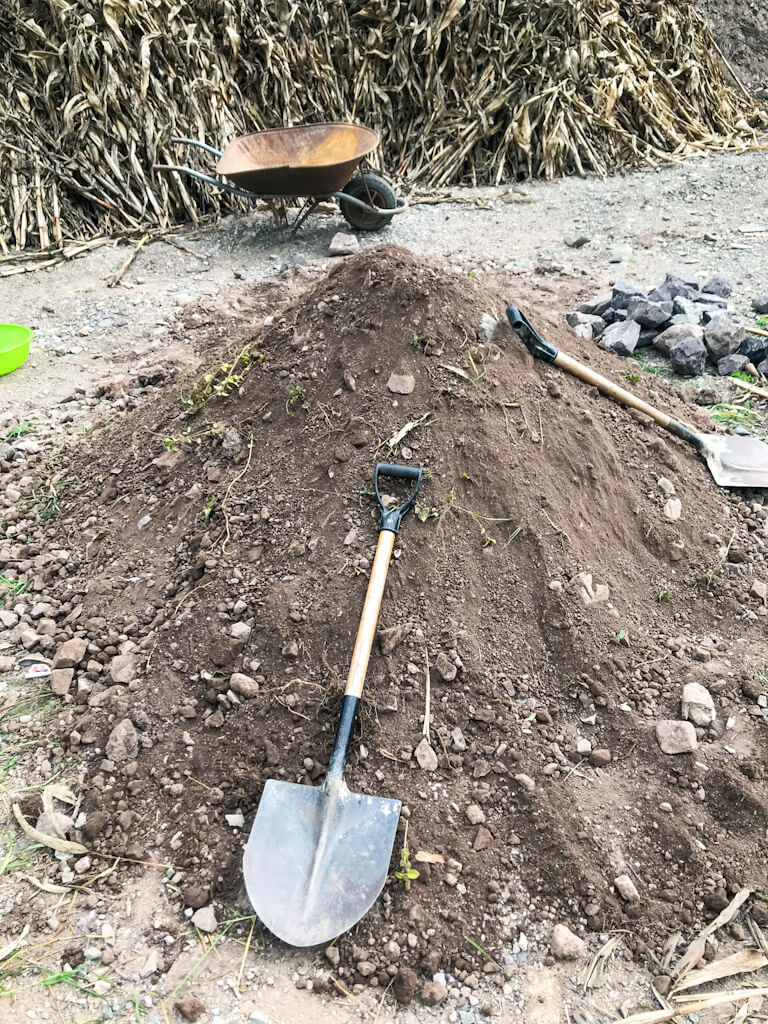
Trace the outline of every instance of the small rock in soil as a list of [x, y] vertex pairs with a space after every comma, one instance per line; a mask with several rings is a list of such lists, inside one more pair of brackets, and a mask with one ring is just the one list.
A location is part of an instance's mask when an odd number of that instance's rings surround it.
[[399, 624], [395, 626], [379, 629], [377, 634], [381, 653], [385, 655], [391, 654], [399, 645], [411, 630], [408, 624]]
[[326, 958], [333, 967], [339, 966], [340, 958], [340, 951], [336, 945], [331, 945], [325, 949], [324, 953]]
[[752, 583], [749, 594], [761, 601], [764, 605], [768, 603], [768, 585], [764, 581], [756, 580]]
[[514, 776], [515, 781], [525, 790], [528, 792], [533, 792], [536, 787], [535, 781], [529, 776], [523, 773], [519, 773]]
[[457, 672], [456, 666], [453, 664], [445, 653], [441, 651], [437, 656], [435, 666], [443, 681], [450, 682], [456, 678]]
[[209, 898], [209, 894], [208, 890], [200, 886], [192, 885], [182, 889], [182, 898], [185, 905], [194, 909], [199, 909], [205, 906], [208, 902]]
[[231, 625], [229, 632], [231, 637], [238, 641], [247, 642], [251, 634], [252, 630], [248, 624], [244, 622], [236, 622]]
[[392, 372], [387, 382], [387, 387], [389, 391], [395, 394], [408, 395], [414, 391], [416, 383], [414, 376], [410, 374], [400, 374]]
[[83, 638], [72, 638], [61, 645], [57, 651], [52, 666], [54, 669], [63, 668], [74, 668], [78, 666], [83, 659], [85, 655], [87, 647], [87, 640]]
[[112, 730], [106, 744], [106, 754], [108, 759], [116, 763], [121, 763], [136, 758], [139, 747], [138, 737], [135, 727], [130, 719], [122, 719]]
[[420, 767], [424, 770], [432, 772], [438, 769], [438, 759], [434, 751], [424, 736], [414, 751], [414, 755]]
[[57, 695], [62, 696], [66, 695], [69, 691], [74, 675], [74, 668], [61, 668], [52, 670], [50, 682], [52, 692]]
[[333, 256], [337, 256], [350, 255], [356, 253], [360, 250], [360, 243], [356, 236], [345, 232], [337, 232], [333, 237], [329, 245], [328, 255]]
[[658, 975], [653, 980], [653, 985], [660, 996], [665, 997], [668, 995], [671, 990], [672, 984], [672, 978], [667, 975]]
[[598, 340], [600, 346], [622, 356], [629, 356], [635, 351], [640, 335], [640, 325], [632, 320], [621, 321], [609, 325]]
[[610, 750], [606, 748], [599, 748], [592, 751], [589, 758], [589, 763], [595, 767], [605, 767], [610, 763], [612, 758]]
[[571, 248], [580, 248], [587, 244], [590, 240], [590, 236], [582, 234], [574, 234], [576, 235], [564, 236], [565, 245]]
[[257, 681], [246, 675], [241, 673], [235, 673], [231, 675], [229, 682], [230, 689], [234, 692], [248, 699], [256, 697], [259, 691], [259, 685]]
[[670, 497], [664, 505], [664, 514], [667, 519], [673, 522], [677, 521], [681, 518], [682, 510], [682, 504], [679, 498], [675, 497]]
[[639, 893], [633, 881], [628, 875], [624, 874], [614, 879], [614, 885], [620, 896], [627, 902], [637, 902], [640, 898]]
[[109, 817], [106, 812], [97, 810], [89, 813], [82, 829], [83, 835], [88, 839], [93, 839], [101, 833], [109, 822]]
[[134, 680], [136, 672], [136, 660], [134, 656], [130, 654], [116, 656], [112, 659], [109, 670], [111, 678], [114, 683], [126, 685]]
[[690, 377], [697, 376], [703, 373], [706, 364], [707, 350], [705, 343], [693, 337], [689, 337], [675, 345], [669, 352], [670, 361], [673, 369], [677, 375]]
[[499, 328], [499, 322], [490, 313], [484, 312], [480, 318], [479, 331], [482, 336], [489, 342], [493, 340]]
[[550, 948], [554, 957], [559, 960], [577, 959], [586, 952], [586, 943], [579, 936], [575, 934], [564, 924], [555, 924], [550, 939]]
[[768, 314], [768, 294], [762, 294], [754, 299], [752, 302], [752, 308], [755, 313], [759, 315]]
[[218, 924], [212, 905], [208, 905], [197, 910], [191, 919], [192, 923], [201, 931], [209, 933], [215, 932]]
[[185, 1020], [193, 1022], [197, 1021], [206, 1011], [205, 1005], [197, 998], [193, 996], [187, 996], [174, 1001], [174, 1007]]
[[673, 755], [693, 752], [697, 749], [698, 743], [694, 726], [689, 721], [664, 720], [657, 723], [656, 728], [656, 735], [657, 741], [663, 753]]
[[447, 987], [439, 982], [429, 981], [423, 985], [421, 992], [421, 999], [424, 1004], [430, 1006], [437, 1005], [443, 1002], [447, 996]]
[[708, 727], [716, 720], [716, 711], [711, 693], [702, 685], [696, 682], [684, 684], [682, 694], [682, 717], [700, 727]]
[[491, 833], [488, 829], [481, 825], [478, 827], [473, 844], [473, 852], [480, 852], [491, 847], [493, 842], [493, 837]]
[[399, 1003], [404, 1004], [410, 1003], [414, 996], [418, 987], [418, 977], [416, 973], [412, 968], [406, 967], [401, 967], [396, 974], [393, 985], [393, 990], [396, 998]]
[[472, 804], [467, 807], [465, 812], [467, 819], [471, 825], [477, 825], [482, 824], [486, 821], [486, 817], [481, 807], [476, 804]]

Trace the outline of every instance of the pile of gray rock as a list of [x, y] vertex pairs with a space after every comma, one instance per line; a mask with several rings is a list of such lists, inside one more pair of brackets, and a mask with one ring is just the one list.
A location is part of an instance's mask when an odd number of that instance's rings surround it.
[[708, 364], [715, 366], [722, 376], [744, 368], [751, 363], [762, 373], [768, 373], [768, 338], [747, 333], [728, 303], [732, 285], [722, 275], [716, 274], [701, 286], [694, 279], [668, 274], [659, 288], [647, 293], [634, 284], [617, 280], [611, 292], [593, 298], [567, 314], [567, 322], [582, 337], [620, 355], [630, 356], [639, 348], [652, 346], [669, 357], [672, 367], [678, 375], [690, 377], [700, 375]]

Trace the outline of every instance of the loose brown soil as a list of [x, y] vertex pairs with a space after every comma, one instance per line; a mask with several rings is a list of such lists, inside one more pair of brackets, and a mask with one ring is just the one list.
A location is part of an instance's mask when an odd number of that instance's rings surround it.
[[[327, 762], [376, 537], [377, 518], [370, 492], [376, 459], [407, 460], [427, 470], [417, 512], [405, 521], [392, 566], [348, 775], [351, 789], [402, 799], [410, 850], [440, 853], [446, 864], [424, 865], [410, 892], [392, 879], [375, 909], [338, 944], [345, 983], [387, 984], [398, 968], [452, 971], [460, 980], [486, 964], [467, 937], [501, 957], [518, 935], [556, 918], [579, 930], [628, 929], [631, 949], [655, 948], [672, 928], [710, 918], [740, 885], [766, 888], [765, 723], [755, 702], [767, 653], [764, 607], [748, 593], [754, 579], [766, 579], [766, 526], [761, 497], [718, 490], [694, 452], [556, 369], [536, 365], [507, 326], [489, 343], [477, 340], [480, 317], [514, 299], [551, 341], [626, 385], [627, 365], [559, 326], [579, 287], [538, 276], [476, 280], [392, 246], [350, 258], [288, 305], [273, 288], [267, 325], [263, 290], [242, 284], [217, 305], [186, 310], [178, 323], [179, 340], [194, 346], [222, 392], [242, 378], [226, 397], [199, 398], [207, 386], [197, 373], [158, 386], [153, 399], [64, 459], [60, 514], [46, 525], [45, 544], [70, 552], [66, 567], [55, 557], [34, 588], [63, 602], [55, 640], [72, 633], [89, 638], [88, 653], [57, 723], [65, 751], [84, 767], [87, 791], [84, 841], [96, 851], [172, 863], [179, 871], [179, 907], [242, 898], [240, 860], [264, 781], [272, 776], [317, 785]], [[655, 721], [680, 717], [681, 686], [700, 681], [713, 693], [719, 716], [693, 755], [665, 756], [655, 740]], [[680, 388], [638, 370], [630, 385], [642, 396], [698, 427], [709, 419]], [[104, 758], [111, 729], [128, 718], [139, 732], [139, 755], [119, 764]], [[439, 768], [425, 772], [412, 755], [422, 736], [427, 661], [431, 685], [431, 737]], [[23, 574], [36, 550], [0, 541], [0, 566]], [[107, 669], [117, 653], [134, 653], [137, 677], [127, 685], [111, 685]], [[659, 476], [672, 480], [684, 512], [677, 523], [665, 517]], [[609, 589], [609, 599], [586, 605], [579, 594], [584, 572]], [[244, 672], [260, 684], [256, 697], [237, 699], [229, 687], [234, 672]], [[579, 737], [611, 755], [601, 768], [575, 752]], [[394, 396], [386, 386], [392, 371], [415, 377], [413, 393]], [[626, 903], [612, 885], [617, 875], [630, 874], [641, 898]], [[426, 418], [391, 450], [385, 440], [421, 416]], [[470, 826], [467, 806], [478, 805], [486, 821]], [[239, 810], [246, 816], [242, 831], [224, 820]], [[231, 634], [236, 622], [251, 628], [245, 639]]]

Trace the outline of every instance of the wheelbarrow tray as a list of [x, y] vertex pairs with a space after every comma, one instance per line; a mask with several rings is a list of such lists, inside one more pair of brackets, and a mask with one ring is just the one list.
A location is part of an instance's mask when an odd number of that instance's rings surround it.
[[263, 195], [279, 197], [324, 196], [341, 190], [348, 184], [361, 160], [379, 144], [379, 136], [373, 130], [358, 125], [341, 123], [320, 123], [260, 131], [236, 138], [223, 151], [217, 165], [216, 172], [241, 188]]

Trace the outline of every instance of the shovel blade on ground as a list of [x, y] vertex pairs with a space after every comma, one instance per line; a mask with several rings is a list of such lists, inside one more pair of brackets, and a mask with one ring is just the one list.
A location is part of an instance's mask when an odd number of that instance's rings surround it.
[[343, 783], [313, 787], [271, 780], [266, 783], [245, 852], [243, 865], [246, 888], [255, 913], [272, 933], [290, 945], [304, 947], [327, 943], [353, 926], [373, 905], [385, 883], [400, 812], [400, 801], [351, 793]]
[[727, 487], [768, 488], [768, 445], [760, 439], [750, 436], [719, 434], [702, 434], [702, 451], [713, 477], [718, 485]]

